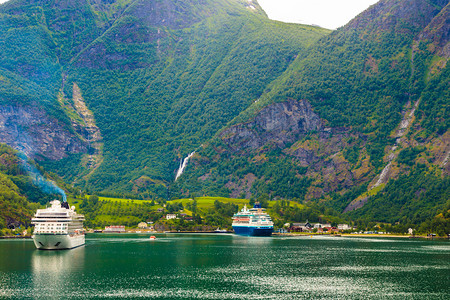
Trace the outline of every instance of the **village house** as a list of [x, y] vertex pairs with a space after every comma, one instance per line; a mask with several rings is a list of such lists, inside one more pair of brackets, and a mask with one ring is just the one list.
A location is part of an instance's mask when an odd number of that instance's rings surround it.
[[187, 213], [182, 213], [178, 215], [180, 216], [179, 217], [185, 220], [186, 221], [193, 221], [193, 217], [186, 214]]
[[327, 223], [323, 224], [319, 223], [314, 223], [310, 225], [314, 226], [312, 227], [316, 229], [331, 228], [332, 227], [331, 224]]
[[327, 230], [331, 233], [335, 232], [335, 233], [339, 232], [339, 229], [336, 227], [331, 227]]
[[332, 225], [328, 223], [323, 224], [319, 223], [313, 223], [313, 230], [317, 232], [318, 233], [322, 233], [326, 232], [331, 231]]
[[313, 229], [313, 225], [311, 225], [307, 220], [306, 223], [293, 223], [291, 227], [289, 229], [290, 232], [309, 232]]
[[103, 233], [121, 233], [126, 232], [125, 227], [126, 226], [120, 225], [113, 225], [109, 226], [106, 226], [104, 230], [103, 229]]
[[339, 229], [337, 230], [350, 230], [353, 228], [347, 224], [338, 224], [337, 228]]
[[148, 227], [147, 223], [145, 222], [141, 222], [138, 224], [138, 228], [141, 229], [147, 229]]
[[177, 219], [177, 215], [175, 214], [167, 214], [166, 217], [167, 220], [176, 219]]

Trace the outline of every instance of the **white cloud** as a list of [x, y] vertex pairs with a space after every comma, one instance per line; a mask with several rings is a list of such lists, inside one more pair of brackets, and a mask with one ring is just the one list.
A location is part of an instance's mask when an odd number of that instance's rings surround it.
[[293, 23], [297, 23], [313, 25], [318, 25], [325, 28], [335, 29], [346, 24], [358, 14], [366, 9], [371, 5], [376, 3], [380, 0], [257, 0], [270, 19]]

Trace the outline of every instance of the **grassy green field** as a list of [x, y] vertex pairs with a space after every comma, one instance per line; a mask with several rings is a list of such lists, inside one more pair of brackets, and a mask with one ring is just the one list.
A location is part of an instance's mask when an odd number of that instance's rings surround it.
[[[107, 201], [118, 202], [127, 203], [131, 202], [137, 204], [151, 203], [153, 201], [149, 200], [134, 199], [126, 198], [117, 198], [103, 197], [99, 197], [99, 201]], [[86, 197], [88, 197], [87, 195]]]
[[[214, 207], [214, 203], [216, 200], [220, 202], [227, 203], [237, 204], [240, 210], [244, 205], [249, 206], [249, 199], [232, 198], [220, 197], [196, 197], [195, 199], [197, 202], [197, 208], [202, 211], [206, 211], [210, 208]], [[108, 202], [111, 206], [112, 205], [119, 203], [127, 205], [142, 205], [146, 203], [149, 204], [153, 201], [149, 200], [145, 200], [125, 198], [121, 198], [99, 197], [99, 202], [107, 202], [103, 204], [106, 206]], [[170, 205], [181, 202], [184, 207], [194, 204], [194, 199], [190, 198], [184, 198], [180, 199], [177, 199], [165, 202]], [[69, 203], [77, 208], [78, 208], [81, 203], [80, 199], [69, 199]], [[290, 202], [290, 206], [296, 206], [300, 208], [305, 206], [296, 202]], [[272, 208], [277, 201], [268, 201], [268, 209]], [[163, 207], [163, 206], [156, 202], [156, 204], [151, 209], [156, 210]], [[86, 198], [90, 197], [86, 194]]]
[[[201, 214], [206, 212], [209, 208], [213, 208], [216, 200], [224, 203], [228, 203], [237, 204], [241, 209], [245, 204], [249, 205], [249, 200], [245, 199], [226, 198], [222, 197], [196, 197], [195, 199], [197, 202], [197, 211]], [[181, 202], [184, 208], [185, 206], [184, 213], [191, 215], [193, 212], [185, 208], [194, 204], [194, 199], [177, 199], [175, 200], [169, 201], [166, 203], [172, 204]]]
[[[239, 206], [239, 209], [243, 208], [244, 204], [250, 207], [248, 199], [231, 198], [221, 197], [196, 197], [197, 205], [197, 209], [201, 214], [206, 212], [209, 208], [213, 208], [216, 200], [220, 202], [227, 203], [235, 204]], [[194, 199], [179, 199], [166, 202], [171, 204], [181, 202], [185, 209], [184, 213], [191, 214], [193, 213], [185, 208], [194, 203]], [[290, 202], [290, 205], [294, 207], [298, 207], [301, 209], [305, 207], [303, 205], [295, 202]], [[277, 201], [268, 201], [268, 209], [271, 209]]]
[[143, 221], [139, 217], [133, 216], [123, 216], [103, 215], [97, 215], [93, 221], [100, 224], [104, 224], [105, 226], [109, 224], [122, 224], [139, 223]]
[[[250, 200], [245, 199], [218, 197], [196, 197], [195, 200], [191, 198], [177, 199], [168, 201], [164, 204], [154, 202], [150, 200], [144, 200], [125, 198], [119, 198], [99, 197], [96, 204], [90, 203], [90, 195], [86, 195], [85, 198], [68, 198], [69, 204], [75, 206], [77, 210], [85, 214], [86, 218], [89, 222], [91, 227], [98, 228], [110, 225], [125, 225], [128, 227], [135, 227], [140, 222], [151, 220], [155, 222], [163, 217], [167, 212], [176, 213], [184, 213], [192, 216], [195, 212], [203, 218], [215, 213], [215, 207], [214, 203], [218, 201], [222, 203], [237, 205], [238, 209], [242, 209], [246, 204], [250, 208]], [[277, 201], [268, 201], [268, 211], [276, 217], [277, 215], [272, 209]], [[304, 205], [294, 202], [290, 202], [288, 206], [303, 209]], [[162, 208], [165, 204], [165, 212], [157, 212], [158, 208]], [[197, 205], [194, 210], [194, 201]], [[180, 202], [184, 208], [179, 207]], [[218, 218], [216, 215], [213, 219]]]

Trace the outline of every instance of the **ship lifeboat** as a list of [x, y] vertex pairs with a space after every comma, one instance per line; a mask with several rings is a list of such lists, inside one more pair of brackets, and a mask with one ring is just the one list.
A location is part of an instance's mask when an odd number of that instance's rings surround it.
[[150, 236], [150, 240], [155, 240], [157, 238], [154, 236]]
[[242, 222], [247, 222], [251, 219], [247, 218], [234, 218], [235, 221]]

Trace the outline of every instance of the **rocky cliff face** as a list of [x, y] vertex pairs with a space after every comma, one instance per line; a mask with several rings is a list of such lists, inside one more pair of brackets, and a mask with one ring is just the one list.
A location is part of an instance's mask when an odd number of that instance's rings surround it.
[[33, 107], [2, 105], [0, 108], [0, 141], [9, 145], [14, 148], [23, 152], [28, 156], [33, 158], [40, 157], [44, 157], [50, 159], [61, 159], [65, 157], [70, 153], [87, 152], [87, 143], [82, 141], [73, 133], [68, 130], [66, 125], [60, 121], [47, 115], [44, 111]]
[[[227, 165], [224, 170], [233, 170], [241, 175], [237, 177], [229, 176], [225, 186], [233, 197], [250, 197], [259, 191], [262, 185], [279, 185], [281, 181], [286, 181], [286, 195], [295, 190], [292, 194], [295, 198], [302, 193], [306, 199], [316, 199], [330, 192], [340, 191], [368, 181], [374, 176], [365, 147], [367, 142], [367, 137], [348, 128], [325, 128], [322, 120], [318, 114], [314, 112], [309, 102], [305, 100], [297, 101], [288, 98], [285, 102], [275, 103], [264, 108], [249, 122], [230, 127], [223, 131], [219, 136], [223, 146], [215, 146], [211, 162], [211, 155], [207, 158], [200, 155], [195, 157], [193, 162], [198, 169], [203, 168], [203, 173], [197, 178], [207, 186], [217, 173], [214, 161]], [[220, 158], [230, 161], [229, 165]], [[351, 152], [347, 149], [358, 149]]]
[[[297, 60], [285, 74], [290, 74], [271, 90], [261, 96], [238, 122], [246, 122], [225, 129], [219, 136], [224, 145], [217, 143], [198, 160], [203, 172], [196, 173], [197, 179], [208, 183], [227, 179], [227, 186], [233, 196], [239, 196], [241, 192], [259, 191], [264, 190], [269, 194], [274, 191], [273, 196], [292, 197], [290, 192], [295, 184], [306, 178], [311, 181], [296, 190], [296, 197], [308, 199], [340, 199], [342, 195], [356, 193], [347, 211], [362, 207], [367, 199], [382, 191], [386, 185], [402, 176], [407, 176], [416, 168], [425, 166], [446, 174], [448, 151], [446, 121], [449, 115], [446, 111], [448, 85], [449, 31], [450, 6], [448, 0], [381, 0], [345, 26], [319, 41], [303, 61]], [[305, 99], [298, 102], [292, 100], [270, 104], [288, 98]], [[207, 160], [212, 161], [212, 168], [204, 172]], [[289, 176], [284, 187], [279, 183]], [[308, 170], [295, 169], [299, 165]], [[302, 189], [308, 188], [308, 192], [304, 195]], [[250, 166], [241, 168], [242, 163]]]
[[322, 128], [321, 121], [318, 115], [314, 113], [309, 102], [304, 100], [300, 101], [290, 99], [285, 102], [280, 103], [276, 103], [265, 108], [258, 114], [254, 120], [248, 123], [234, 126], [221, 133], [221, 139], [235, 151], [239, 151], [247, 149], [254, 150], [268, 143], [273, 143], [282, 148], [288, 143], [292, 142], [300, 135], [312, 131], [320, 131]]

